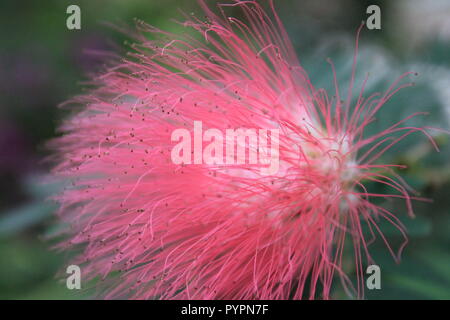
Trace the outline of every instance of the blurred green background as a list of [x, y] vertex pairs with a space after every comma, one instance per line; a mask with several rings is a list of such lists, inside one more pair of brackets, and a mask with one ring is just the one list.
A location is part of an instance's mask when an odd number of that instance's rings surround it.
[[[196, 1], [154, 0], [25, 1], [3, 0], [0, 4], [0, 123], [0, 299], [74, 299], [91, 297], [87, 292], [66, 289], [64, 278], [54, 276], [66, 267], [66, 255], [49, 250], [51, 243], [43, 239], [53, 224], [54, 205], [44, 200], [59, 187], [54, 185], [43, 185], [41, 177], [47, 173], [50, 165], [43, 160], [48, 153], [43, 143], [56, 135], [55, 129], [64, 115], [57, 105], [83, 89], [82, 81], [88, 79], [88, 74], [102, 67], [105, 59], [94, 52], [105, 50], [123, 53], [125, 36], [106, 26], [103, 22], [132, 24], [134, 16], [166, 30], [181, 31], [170, 19], [183, 20], [180, 11], [199, 13]], [[301, 61], [316, 87], [332, 88], [332, 73], [325, 59], [330, 56], [336, 65], [340, 86], [344, 88], [349, 79], [355, 32], [361, 21], [367, 18], [366, 9], [369, 4], [377, 4], [381, 7], [382, 30], [364, 30], [362, 34], [357, 79], [359, 86], [366, 72], [371, 73], [367, 92], [386, 90], [393, 79], [406, 71], [419, 71], [415, 87], [401, 91], [384, 108], [370, 130], [377, 131], [417, 111], [429, 111], [429, 117], [413, 120], [411, 124], [449, 128], [450, 110], [450, 2], [445, 0], [362, 1], [358, 0], [287, 0], [274, 2], [298, 52]], [[366, 290], [367, 299], [450, 299], [450, 144], [447, 135], [435, 134], [441, 148], [441, 153], [434, 152], [429, 142], [419, 134], [409, 138], [384, 156], [384, 162], [404, 163], [410, 167], [401, 176], [423, 196], [433, 199], [434, 203], [415, 203], [416, 219], [409, 219], [401, 202], [382, 203], [398, 214], [407, 227], [410, 240], [400, 265], [396, 265], [380, 240], [371, 247], [371, 252], [382, 271], [382, 290]], [[77, 3], [81, 8], [82, 30], [67, 30], [66, 25], [66, 7]], [[395, 244], [401, 240], [399, 233], [388, 226], [383, 226], [390, 241]], [[334, 298], [346, 298], [340, 286], [336, 285]], [[381, 186], [368, 186], [383, 193]], [[350, 259], [347, 269], [354, 273]], [[231, 8], [230, 15], [241, 16]]]

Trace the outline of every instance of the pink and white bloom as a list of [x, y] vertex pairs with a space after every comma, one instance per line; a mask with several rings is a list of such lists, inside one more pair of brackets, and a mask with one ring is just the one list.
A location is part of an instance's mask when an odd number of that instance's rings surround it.
[[[378, 163], [380, 156], [404, 137], [418, 131], [428, 134], [421, 128], [409, 127], [402, 121], [373, 136], [364, 136], [364, 130], [374, 119], [377, 112], [396, 91], [412, 84], [404, 81], [411, 73], [402, 74], [385, 93], [365, 95], [363, 82], [359, 91], [353, 93], [356, 53], [349, 88], [329, 94], [322, 89], [316, 89], [299, 63], [287, 34], [273, 8], [267, 12], [255, 1], [237, 1], [219, 6], [221, 14], [216, 14], [201, 2], [207, 18], [205, 22], [192, 16], [184, 25], [200, 36], [169, 34], [139, 21], [136, 42], [128, 56], [94, 79], [95, 88], [69, 101], [69, 105], [81, 106], [81, 110], [65, 121], [61, 129], [64, 134], [53, 142], [59, 160], [53, 174], [70, 180], [71, 184], [58, 197], [60, 218], [70, 226], [64, 231], [67, 239], [60, 247], [82, 249], [74, 262], [82, 267], [85, 279], [99, 276], [106, 279], [102, 296], [106, 298], [165, 299], [274, 299], [329, 298], [333, 279], [337, 276], [348, 291], [363, 296], [363, 264], [372, 262], [362, 228], [366, 224], [374, 235], [382, 238], [396, 260], [400, 252], [392, 250], [376, 222], [384, 219], [395, 225], [406, 238], [405, 231], [395, 213], [370, 202], [374, 198], [404, 198], [412, 216], [411, 197], [404, 182], [394, 171], [399, 165]], [[279, 168], [269, 174], [261, 174], [264, 163], [249, 164], [173, 163], [171, 156], [174, 145], [171, 134], [182, 127], [192, 132], [195, 121], [201, 121], [204, 129], [214, 128], [222, 132], [232, 129], [278, 130]], [[345, 242], [352, 242], [358, 281], [352, 285], [342, 266]], [[387, 185], [393, 191], [389, 194], [371, 194], [363, 184], [369, 181]], [[227, 6], [239, 6], [246, 17], [246, 23], [224, 14]], [[148, 40], [148, 33], [163, 36], [164, 40]], [[203, 150], [213, 141], [203, 138]], [[258, 144], [248, 143], [248, 149], [257, 148]], [[356, 103], [350, 104], [353, 96], [357, 96]]]

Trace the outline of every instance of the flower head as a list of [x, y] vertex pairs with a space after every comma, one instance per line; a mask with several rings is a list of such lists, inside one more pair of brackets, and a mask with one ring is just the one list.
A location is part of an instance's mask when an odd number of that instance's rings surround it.
[[[129, 56], [95, 78], [95, 89], [71, 100], [71, 104], [82, 106], [82, 110], [65, 121], [62, 127], [63, 135], [53, 143], [60, 157], [55, 175], [68, 178], [73, 183], [58, 196], [61, 219], [70, 225], [63, 248], [81, 247], [82, 251], [76, 259], [88, 277], [100, 276], [117, 283], [106, 285], [105, 298], [117, 297], [175, 299], [272, 299], [329, 298], [333, 277], [340, 277], [345, 288], [361, 296], [363, 292], [362, 277], [363, 256], [371, 262], [367, 240], [363, 234], [363, 225], [386, 240], [376, 221], [386, 218], [404, 234], [404, 229], [395, 214], [371, 202], [376, 197], [395, 197], [405, 199], [412, 214], [408, 188], [394, 170], [396, 165], [376, 163], [380, 156], [404, 137], [422, 129], [405, 126], [402, 121], [368, 138], [363, 131], [374, 119], [375, 114], [396, 91], [411, 84], [402, 82], [410, 73], [400, 76], [386, 92], [365, 97], [364, 82], [354, 102], [353, 82], [356, 63], [356, 53], [349, 87], [343, 96], [337, 87], [332, 97], [324, 90], [313, 87], [304, 69], [300, 66], [286, 32], [273, 8], [268, 13], [255, 1], [237, 1], [219, 6], [222, 15], [217, 15], [201, 2], [207, 17], [206, 22], [192, 17], [183, 24], [201, 37], [168, 34], [138, 20], [136, 41]], [[358, 281], [355, 287], [342, 268], [344, 245], [348, 242], [353, 244]], [[252, 151], [261, 159], [275, 151], [277, 163], [274, 170], [262, 173], [271, 162], [238, 161], [239, 149], [244, 144], [249, 158]], [[173, 147], [182, 139], [173, 134], [181, 128], [193, 133], [197, 122], [205, 130], [211, 130], [209, 138], [204, 130], [181, 150]], [[246, 128], [262, 133], [255, 139], [246, 136], [235, 149], [234, 140], [225, 140], [226, 131]], [[363, 185], [367, 181], [388, 185], [393, 194], [372, 194]], [[247, 23], [225, 15], [226, 6], [238, 6], [246, 16]], [[165, 36], [163, 40], [148, 40], [147, 33]], [[174, 155], [192, 161], [173, 161]], [[205, 162], [205, 154], [217, 160]], [[230, 143], [235, 152], [228, 154]], [[387, 245], [395, 259], [397, 254]], [[220, 161], [221, 155], [231, 161]]]

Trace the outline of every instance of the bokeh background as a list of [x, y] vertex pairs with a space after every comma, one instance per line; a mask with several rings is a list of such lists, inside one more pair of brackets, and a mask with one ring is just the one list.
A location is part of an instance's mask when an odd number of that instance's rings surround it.
[[[49, 249], [53, 243], [45, 238], [52, 230], [55, 220], [53, 216], [55, 205], [45, 199], [61, 186], [41, 183], [51, 164], [43, 160], [49, 155], [44, 143], [57, 135], [56, 128], [65, 114], [57, 105], [82, 90], [89, 73], [101, 68], [105, 61], [102, 52], [126, 53], [125, 36], [104, 23], [132, 25], [134, 16], [166, 30], [182, 31], [171, 19], [183, 20], [180, 11], [199, 13], [196, 1], [166, 0], [100, 0], [70, 1], [64, 0], [30, 1], [1, 0], [0, 6], [0, 299], [78, 299], [91, 297], [88, 291], [67, 290], [64, 280], [54, 274], [66, 268], [67, 253], [58, 253]], [[413, 120], [411, 124], [449, 128], [450, 114], [450, 2], [446, 0], [408, 0], [386, 1], [337, 0], [276, 0], [275, 4], [297, 50], [301, 61], [316, 87], [332, 88], [332, 73], [325, 59], [330, 56], [336, 65], [340, 85], [343, 89], [349, 78], [356, 30], [360, 23], [367, 18], [366, 9], [372, 3], [381, 7], [381, 30], [363, 30], [357, 77], [358, 85], [368, 71], [370, 76], [367, 92], [386, 90], [394, 78], [407, 71], [417, 71], [416, 86], [401, 91], [384, 108], [370, 130], [379, 130], [417, 111], [429, 111], [429, 116]], [[408, 218], [403, 203], [394, 201], [382, 204], [396, 212], [407, 227], [410, 241], [404, 252], [401, 265], [395, 264], [382, 242], [373, 243], [371, 251], [382, 272], [382, 290], [366, 291], [367, 299], [450, 299], [450, 140], [445, 134], [434, 133], [441, 148], [441, 153], [435, 152], [424, 136], [414, 135], [384, 156], [383, 161], [407, 164], [409, 168], [401, 172], [405, 180], [423, 196], [432, 199], [434, 203], [415, 203], [416, 219]], [[81, 8], [82, 30], [67, 30], [66, 25], [66, 7], [77, 3]], [[395, 247], [401, 239], [400, 234], [388, 226], [381, 226]], [[347, 298], [340, 287], [336, 285], [334, 298]], [[352, 261], [348, 259], [346, 269], [353, 274]], [[382, 187], [373, 185], [374, 190], [383, 192]], [[231, 9], [230, 15], [240, 16]]]

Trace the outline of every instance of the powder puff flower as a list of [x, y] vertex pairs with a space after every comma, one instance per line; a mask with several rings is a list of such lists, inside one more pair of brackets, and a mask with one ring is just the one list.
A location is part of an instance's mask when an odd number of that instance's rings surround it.
[[[403, 198], [411, 215], [412, 209], [408, 188], [395, 171], [401, 165], [377, 163], [381, 155], [406, 136], [419, 131], [429, 136], [424, 129], [406, 126], [405, 122], [416, 114], [372, 136], [363, 133], [382, 106], [400, 89], [412, 85], [405, 80], [412, 74], [404, 73], [382, 94], [364, 95], [365, 80], [354, 93], [357, 41], [350, 84], [342, 94], [336, 82], [333, 94], [314, 87], [299, 62], [286, 32], [271, 3], [267, 12], [255, 1], [238, 1], [219, 6], [220, 14], [215, 13], [202, 2], [207, 21], [191, 17], [182, 25], [195, 31], [185, 35], [170, 34], [138, 21], [136, 39], [127, 58], [118, 62], [94, 79], [94, 88], [68, 102], [69, 106], [81, 106], [81, 110], [65, 120], [61, 128], [63, 135], [52, 142], [58, 158], [54, 176], [72, 181], [55, 199], [60, 203], [59, 217], [67, 226], [60, 248], [80, 251], [72, 262], [81, 266], [84, 280], [100, 277], [104, 280], [101, 295], [106, 298], [163, 299], [274, 299], [329, 298], [333, 280], [339, 277], [347, 292], [363, 296], [363, 264], [372, 262], [368, 249], [372, 237], [381, 237], [396, 260], [399, 254], [390, 247], [377, 223], [384, 218], [399, 229], [406, 239], [405, 231], [396, 214], [374, 203], [373, 198]], [[230, 141], [220, 140], [228, 129], [249, 128], [264, 134], [246, 144], [248, 155], [252, 152], [262, 159], [272, 151], [277, 163], [274, 170], [267, 170], [270, 161], [248, 162], [237, 161], [238, 154], [231, 154], [230, 162], [222, 161]], [[358, 281], [354, 284], [345, 273], [343, 266], [344, 245], [351, 244]], [[386, 185], [393, 191], [388, 194], [373, 194], [364, 186], [368, 181]], [[173, 135], [181, 129], [192, 133], [184, 149], [173, 150], [182, 139]], [[227, 6], [238, 6], [246, 18], [246, 23], [225, 14]], [[201, 123], [203, 132], [196, 139], [194, 131], [196, 123]], [[163, 36], [163, 40], [148, 40], [148, 34]], [[370, 237], [364, 237], [363, 225], [370, 229]], [[209, 151], [215, 161], [204, 160]]]

